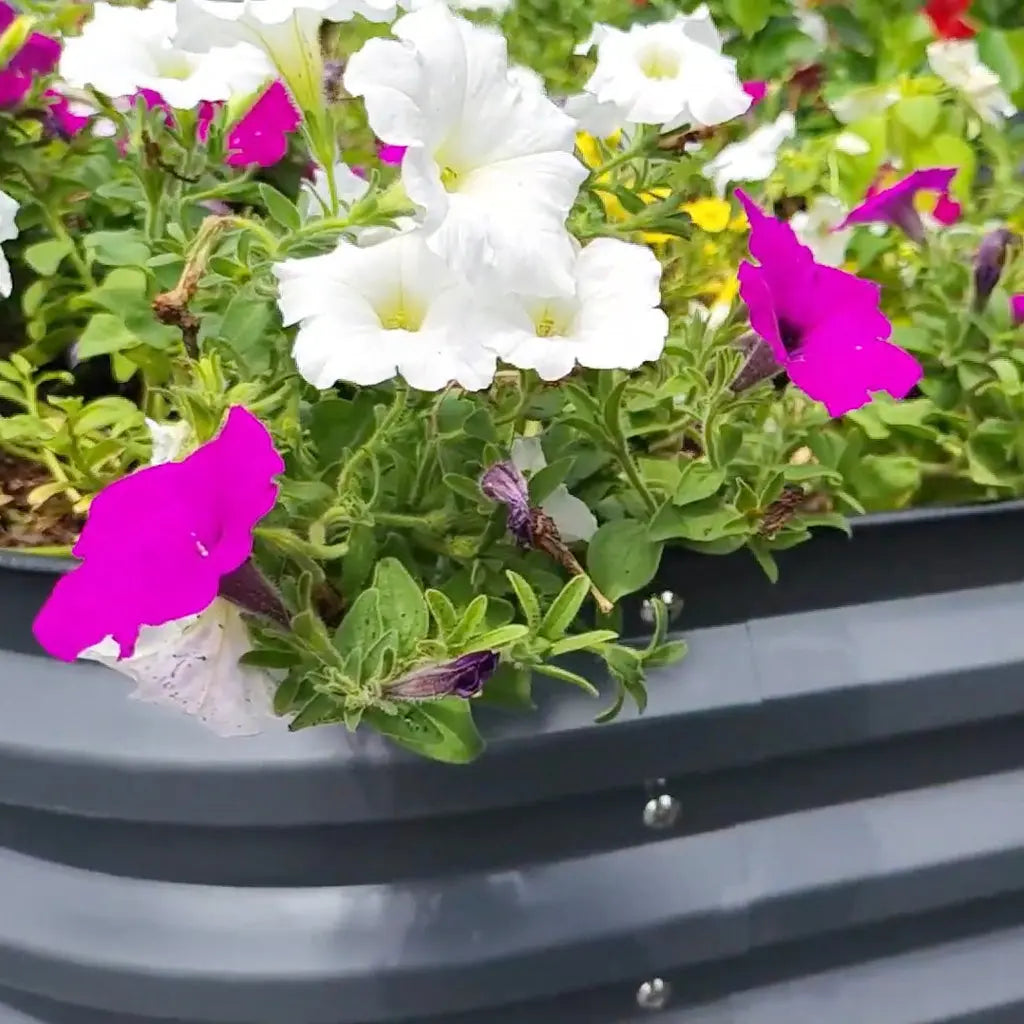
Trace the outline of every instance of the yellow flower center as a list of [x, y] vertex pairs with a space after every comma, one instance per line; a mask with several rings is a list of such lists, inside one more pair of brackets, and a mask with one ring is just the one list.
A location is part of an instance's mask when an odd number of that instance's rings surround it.
[[419, 331], [426, 312], [420, 304], [410, 300], [408, 296], [399, 294], [383, 304], [377, 311], [381, 326], [387, 330]]
[[552, 337], [556, 332], [554, 318], [549, 314], [545, 314], [540, 317], [536, 324], [536, 335], [539, 337]]
[[445, 166], [441, 168], [440, 177], [441, 183], [445, 190], [449, 192], [457, 191], [460, 181], [460, 173], [450, 166]]
[[639, 53], [639, 65], [642, 72], [647, 78], [654, 80], [661, 80], [674, 78], [679, 74], [681, 67], [681, 60], [678, 54], [661, 46], [650, 45]]

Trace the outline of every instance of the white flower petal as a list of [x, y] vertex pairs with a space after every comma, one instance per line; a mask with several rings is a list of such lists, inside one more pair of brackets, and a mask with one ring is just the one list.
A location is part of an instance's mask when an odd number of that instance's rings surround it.
[[556, 294], [569, 288], [569, 250], [563, 225], [587, 170], [573, 155], [575, 123], [545, 96], [539, 83], [509, 68], [504, 38], [492, 29], [474, 26], [437, 4], [402, 17], [393, 28], [398, 40], [371, 39], [349, 61], [344, 80], [347, 91], [364, 98], [371, 129], [386, 143], [408, 147], [400, 172], [408, 195], [421, 211], [429, 247], [469, 282], [503, 290], [526, 288]]
[[[328, 176], [324, 167], [316, 166], [313, 172], [313, 179], [302, 181], [298, 204], [298, 209], [304, 221], [331, 215], [331, 200]], [[364, 196], [370, 187], [368, 181], [357, 174], [344, 162], [334, 164], [333, 172], [337, 197], [342, 206], [347, 208]]]
[[722, 196], [730, 182], [759, 181], [767, 179], [774, 172], [778, 159], [778, 153], [785, 141], [795, 136], [795, 120], [792, 113], [785, 111], [772, 123], [761, 126], [745, 139], [727, 146], [705, 165], [703, 173], [712, 180], [718, 193]]
[[846, 252], [853, 235], [853, 228], [835, 230], [845, 218], [847, 210], [839, 200], [831, 196], [823, 195], [814, 198], [806, 211], [794, 214], [789, 223], [800, 241], [811, 250], [817, 262], [830, 266], [839, 267], [845, 260]]
[[572, 495], [564, 484], [556, 487], [542, 503], [540, 508], [553, 520], [562, 539], [569, 544], [590, 540], [598, 528], [597, 519], [584, 501]]
[[836, 150], [847, 155], [856, 156], [866, 155], [872, 150], [868, 141], [861, 136], [851, 131], [843, 131], [836, 138], [834, 144]]
[[400, 374], [414, 387], [435, 392], [454, 380], [471, 391], [487, 387], [493, 379], [497, 360], [474, 327], [473, 298], [440, 258], [428, 249], [422, 230], [413, 230], [364, 247], [343, 240], [329, 255], [282, 261], [273, 268], [279, 283], [279, 303], [285, 325], [300, 323], [293, 354], [301, 376], [321, 390], [342, 379], [361, 385], [376, 384]]
[[157, 465], [177, 460], [182, 455], [190, 434], [190, 428], [188, 423], [184, 421], [161, 423], [148, 418], [146, 422], [152, 441], [152, 453], [150, 465]]
[[981, 61], [977, 42], [973, 40], [938, 40], [927, 47], [928, 62], [934, 72], [953, 88], [962, 93], [967, 101], [986, 122], [999, 126], [1005, 118], [1016, 114], [1016, 107], [1003, 89], [999, 75]]
[[721, 39], [704, 4], [690, 16], [681, 15], [664, 22], [633, 26], [626, 32], [604, 25], [592, 38], [598, 45], [597, 65], [585, 87], [599, 103], [617, 106], [628, 123], [659, 124], [669, 131], [686, 124], [708, 127], [731, 119], [748, 110], [752, 102], [737, 76], [734, 60], [721, 54]]
[[76, 88], [91, 87], [113, 99], [132, 95], [140, 88], [157, 91], [172, 108], [192, 109], [202, 101], [222, 101], [257, 91], [275, 73], [272, 65], [258, 48], [247, 43], [211, 48], [202, 54], [182, 50], [171, 42], [175, 27], [175, 5], [169, 0], [156, 0], [146, 8], [115, 7], [103, 2], [96, 4], [94, 16], [85, 26], [81, 34], [66, 40], [60, 61], [60, 73], [65, 82]]
[[271, 679], [262, 670], [238, 664], [240, 658], [252, 649], [247, 630], [237, 607], [219, 598], [203, 613], [157, 627], [143, 626], [134, 656], [119, 661], [117, 644], [109, 638], [82, 653], [82, 658], [97, 661], [135, 680], [134, 698], [174, 709], [195, 717], [221, 737], [257, 734], [273, 722]]
[[[14, 240], [18, 234], [16, 218], [20, 205], [6, 193], [0, 190], [0, 242]], [[11, 295], [12, 283], [9, 265], [5, 255], [0, 250], [0, 296], [5, 297]]]

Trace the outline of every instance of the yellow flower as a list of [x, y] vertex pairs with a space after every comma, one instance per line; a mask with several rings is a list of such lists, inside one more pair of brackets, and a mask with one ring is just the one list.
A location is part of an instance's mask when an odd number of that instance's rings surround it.
[[682, 205], [681, 210], [689, 215], [694, 224], [702, 230], [709, 233], [718, 233], [730, 226], [731, 210], [730, 204], [726, 200], [714, 198], [702, 198]]
[[731, 304], [739, 292], [739, 278], [734, 274], [725, 279], [711, 282], [701, 290], [701, 294], [710, 297], [714, 304]]

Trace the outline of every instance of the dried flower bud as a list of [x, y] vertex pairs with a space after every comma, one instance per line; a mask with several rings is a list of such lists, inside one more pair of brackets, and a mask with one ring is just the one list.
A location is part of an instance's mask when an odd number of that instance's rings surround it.
[[783, 370], [769, 345], [754, 333], [750, 332], [739, 337], [737, 345], [746, 358], [730, 387], [734, 393], [739, 393], [776, 376]]
[[1002, 274], [1010, 245], [1017, 240], [1017, 235], [1005, 228], [1000, 228], [988, 233], [983, 239], [974, 258], [974, 308], [976, 312], [983, 311]]

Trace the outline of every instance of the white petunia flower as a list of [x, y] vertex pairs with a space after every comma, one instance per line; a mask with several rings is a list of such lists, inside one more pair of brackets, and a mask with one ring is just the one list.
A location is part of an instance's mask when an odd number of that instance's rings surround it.
[[851, 124], [883, 113], [900, 99], [899, 91], [889, 87], [879, 88], [875, 86], [854, 88], [829, 104], [831, 111], [842, 124]]
[[806, 211], [800, 211], [793, 215], [789, 222], [800, 242], [810, 248], [817, 262], [828, 266], [839, 267], [843, 264], [848, 246], [853, 236], [853, 228], [834, 230], [844, 220], [848, 211], [838, 199], [827, 195], [821, 195], [814, 198]]
[[299, 324], [293, 354], [301, 376], [319, 389], [326, 389], [341, 379], [361, 385], [377, 384], [401, 374], [412, 387], [429, 391], [439, 391], [454, 380], [468, 390], [481, 390], [491, 384], [496, 366], [495, 354], [484, 347], [472, 323], [472, 296], [441, 259], [428, 249], [421, 231], [412, 231], [364, 248], [343, 240], [327, 255], [287, 260], [273, 267], [280, 287], [279, 304], [285, 325]]
[[504, 37], [492, 30], [474, 26], [439, 5], [401, 17], [393, 28], [398, 40], [371, 39], [350, 59], [343, 81], [349, 93], [364, 98], [370, 126], [384, 143], [407, 146], [400, 172], [408, 196], [422, 211], [427, 244], [463, 278], [505, 291], [525, 291], [551, 295], [571, 292], [572, 242], [563, 225], [587, 170], [573, 155], [575, 124], [538, 89], [524, 88], [510, 77]]
[[258, 90], [275, 72], [262, 51], [246, 43], [213, 48], [202, 54], [182, 50], [171, 42], [175, 27], [175, 4], [169, 0], [155, 0], [146, 8], [116, 7], [104, 2], [96, 3], [93, 16], [79, 36], [66, 39], [58, 68], [64, 81], [75, 88], [91, 87], [111, 98], [130, 96], [140, 89], [155, 90], [172, 108], [193, 109], [203, 101], [221, 101]]
[[96, 661], [133, 679], [137, 683], [133, 698], [174, 709], [195, 717], [221, 737], [256, 734], [274, 720], [272, 705], [273, 682], [263, 670], [239, 664], [239, 659], [252, 649], [249, 635], [237, 606], [218, 598], [204, 612], [158, 626], [143, 626], [133, 656], [119, 660], [119, 646], [111, 637], [84, 651], [79, 657]]
[[[560, 484], [541, 502], [541, 510], [552, 519], [562, 539], [569, 544], [590, 540], [598, 527], [597, 519], [586, 503], [571, 494], [565, 484]], [[546, 467], [547, 463], [539, 437], [518, 437], [513, 440], [510, 453], [513, 464], [522, 472], [531, 476]]]
[[323, 20], [345, 22], [358, 14], [372, 21], [389, 21], [395, 14], [394, 0], [233, 0], [177, 0], [177, 21], [176, 44], [191, 51], [202, 52], [214, 47], [243, 42], [255, 45], [268, 56], [279, 76], [285, 81], [301, 110], [317, 110], [322, 106], [324, 68], [319, 33]]
[[724, 195], [729, 182], [763, 181], [771, 175], [777, 165], [779, 150], [785, 142], [795, 136], [795, 119], [792, 113], [785, 111], [772, 123], [762, 125], [745, 139], [727, 146], [705, 165], [703, 174], [712, 180], [719, 195]]
[[624, 115], [622, 110], [617, 104], [608, 102], [602, 103], [591, 93], [585, 92], [568, 97], [561, 107], [576, 123], [578, 130], [597, 138], [608, 138], [624, 127]]
[[398, 6], [407, 11], [421, 10], [429, 6], [442, 4], [454, 9], [473, 11], [488, 11], [499, 15], [508, 11], [514, 5], [514, 0], [398, 0]]
[[753, 102], [737, 76], [735, 60], [722, 54], [722, 40], [706, 6], [702, 4], [692, 15], [680, 15], [666, 22], [632, 26], [626, 31], [599, 24], [583, 47], [597, 44], [597, 66], [584, 87], [602, 104], [611, 103], [620, 108], [624, 122], [662, 125], [667, 132], [685, 125], [713, 126], [743, 114]]
[[661, 266], [648, 247], [604, 237], [578, 250], [572, 270], [575, 285], [573, 297], [547, 298], [513, 295], [497, 300], [486, 310], [479, 331], [482, 340], [507, 362], [520, 368], [536, 370], [543, 380], [553, 381], [566, 376], [578, 365], [601, 369], [636, 369], [644, 362], [656, 360], [662, 353], [668, 331], [668, 318], [659, 307]]
[[1000, 125], [1004, 118], [1013, 116], [1016, 112], [1016, 107], [1002, 87], [999, 75], [980, 60], [977, 42], [973, 40], [941, 40], [931, 43], [927, 48], [928, 62], [934, 73], [956, 90], [962, 93], [967, 101], [984, 121], [994, 125]]
[[[20, 205], [6, 193], [0, 190], [0, 243], [15, 239], [18, 235], [18, 228], [16, 222], [16, 218]], [[9, 264], [6, 257], [0, 247], [0, 297], [8, 297], [13, 287]]]
[[801, 32], [817, 44], [820, 49], [824, 49], [828, 42], [828, 23], [824, 16], [811, 7], [811, 0], [793, 0], [794, 14]]

